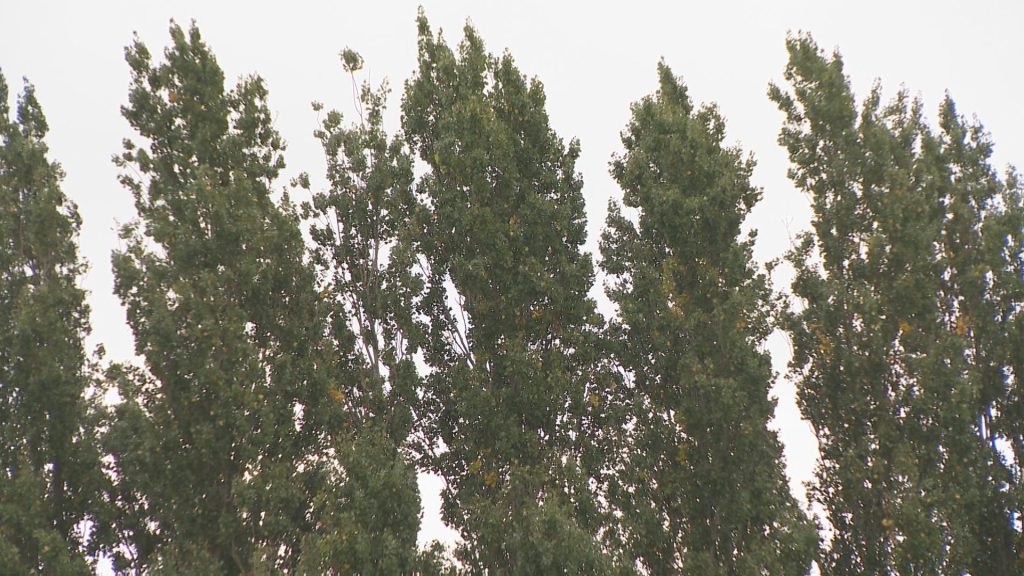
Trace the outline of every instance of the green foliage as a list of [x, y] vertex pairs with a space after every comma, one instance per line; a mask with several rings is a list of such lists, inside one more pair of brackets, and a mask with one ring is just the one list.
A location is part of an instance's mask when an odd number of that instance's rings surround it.
[[[337, 349], [352, 358], [359, 382], [350, 389], [334, 391], [334, 399], [345, 406], [350, 417], [349, 427], [336, 449], [346, 477], [324, 506], [324, 524], [331, 527], [330, 535], [317, 540], [306, 570], [314, 574], [330, 569], [338, 573], [398, 574], [418, 571], [416, 543], [420, 517], [420, 503], [414, 467], [408, 449], [419, 382], [414, 359], [424, 332], [414, 317], [414, 305], [422, 289], [422, 280], [413, 274], [415, 255], [410, 244], [410, 223], [418, 206], [413, 190], [413, 161], [400, 137], [389, 140], [382, 126], [387, 88], [374, 91], [366, 84], [360, 89], [360, 124], [343, 128], [341, 113], [330, 111], [316, 135], [325, 149], [330, 190], [314, 194], [312, 202], [304, 206], [306, 217], [312, 219], [313, 260], [321, 274], [322, 293], [330, 309], [330, 334]], [[352, 74], [362, 66], [361, 56], [347, 48], [342, 54], [344, 69]]]
[[124, 401], [113, 410], [105, 440], [117, 481], [114, 543], [117, 569], [159, 573], [237, 574], [297, 567], [302, 543], [317, 528], [313, 499], [334, 493], [332, 481], [339, 473], [331, 457], [331, 432], [344, 428], [347, 415], [333, 396], [355, 384], [346, 359], [325, 340], [327, 314], [315, 291], [315, 273], [304, 260], [305, 250], [297, 213], [286, 198], [275, 204], [270, 189], [283, 166], [283, 143], [271, 124], [266, 88], [258, 77], [244, 78], [232, 91], [225, 91], [222, 71], [195, 26], [186, 31], [171, 24], [172, 45], [164, 52], [164, 62], [154, 64], [147, 48], [138, 40], [125, 51], [133, 82], [123, 114], [143, 142], [127, 141], [116, 162], [124, 171], [121, 182], [132, 193], [140, 220], [121, 229], [125, 247], [114, 253], [115, 289], [125, 306], [145, 370], [113, 367], [109, 378]]
[[509, 56], [489, 56], [475, 30], [467, 26], [456, 56], [440, 36], [435, 37], [420, 13], [418, 72], [406, 84], [403, 102], [403, 125], [407, 138], [428, 169], [417, 188], [425, 206], [416, 213], [427, 286], [420, 307], [430, 324], [424, 356], [431, 372], [426, 379], [418, 427], [427, 442], [423, 450], [423, 465], [446, 480], [442, 509], [443, 520], [459, 530], [464, 541], [457, 554], [471, 572], [495, 574], [598, 573], [609, 571], [610, 560], [598, 543], [599, 507], [588, 485], [602, 459], [594, 450], [604, 431], [597, 408], [613, 380], [597, 370], [597, 330], [601, 322], [587, 293], [593, 283], [593, 264], [580, 248], [585, 239], [584, 203], [575, 163], [580, 151], [575, 141], [566, 146], [549, 127], [543, 89], [539, 81], [527, 81]]
[[[116, 293], [125, 305], [141, 364], [110, 365], [105, 388], [121, 402], [102, 408], [83, 340], [90, 331], [76, 244], [81, 218], [61, 190], [62, 170], [47, 158], [47, 123], [30, 84], [11, 115], [6, 81], [0, 74], [0, 574], [87, 574], [105, 552], [120, 574], [572, 574], [803, 575], [816, 559], [824, 576], [922, 574], [1007, 576], [1024, 571], [1024, 185], [1012, 169], [1002, 177], [991, 166], [992, 140], [978, 123], [965, 121], [947, 96], [932, 127], [905, 90], [885, 104], [878, 86], [858, 105], [838, 55], [825, 56], [807, 35], [789, 38], [788, 91], [773, 85], [769, 95], [787, 116], [779, 141], [790, 152], [792, 179], [813, 201], [814, 223], [787, 256], [795, 271], [791, 302], [781, 305], [751, 258], [754, 236], [741, 230], [762, 193], [750, 183], [754, 160], [724, 143], [725, 122], [714, 106], [694, 106], [683, 83], [662, 63], [658, 92], [635, 103], [612, 169], [630, 213], [612, 202], [600, 249], [617, 318], [606, 326], [588, 294], [594, 284], [576, 142], [564, 143], [549, 125], [543, 85], [522, 75], [509, 54], [491, 55], [472, 26], [454, 51], [419, 13], [417, 70], [403, 88], [403, 133], [390, 136], [383, 126], [388, 87], [358, 86], [358, 122], [348, 125], [332, 110], [315, 133], [326, 154], [328, 186], [300, 208], [272, 192], [285, 163], [262, 80], [248, 76], [228, 91], [223, 72], [196, 29], [170, 25], [171, 43], [158, 63], [138, 39], [126, 51], [132, 82], [123, 115], [137, 134], [115, 159], [139, 217], [121, 229], [122, 247], [113, 254]], [[826, 545], [787, 489], [780, 443], [772, 430], [771, 365], [762, 345], [779, 320], [792, 339], [800, 408], [817, 435], [822, 457], [809, 497], [824, 512]], [[442, 518], [462, 535], [454, 564], [440, 544], [417, 550], [420, 510], [417, 469], [444, 477]], [[348, 48], [339, 55], [354, 84], [364, 59]]]
[[313, 503], [322, 527], [305, 542], [300, 573], [315, 574], [417, 574], [418, 554], [416, 548], [420, 509], [415, 468], [407, 463], [390, 438], [370, 429], [338, 452], [337, 457], [344, 465], [344, 480], [331, 484], [330, 491]]
[[620, 311], [609, 332], [616, 343], [616, 357], [629, 377], [618, 401], [629, 407], [611, 501], [621, 513], [619, 531], [628, 553], [650, 574], [795, 575], [808, 573], [816, 548], [816, 531], [788, 491], [779, 439], [767, 426], [776, 406], [769, 396], [773, 376], [768, 355], [759, 348], [772, 329], [773, 298], [765, 275], [757, 273], [752, 261], [753, 234], [743, 239], [740, 226], [762, 193], [748, 182], [754, 163], [737, 148], [724, 147], [725, 125], [715, 106], [694, 107], [682, 82], [661, 62], [658, 93], [632, 105], [632, 119], [622, 135], [625, 154], [614, 159], [611, 172], [624, 191], [624, 204], [639, 211], [636, 224], [613, 202], [602, 241], [603, 265], [612, 280], [607, 293]]
[[94, 435], [93, 407], [87, 393], [92, 377], [82, 343], [90, 328], [84, 291], [76, 285], [86, 266], [78, 260], [76, 241], [81, 222], [76, 208], [61, 191], [62, 169], [47, 159], [48, 148], [43, 139], [49, 129], [32, 86], [28, 84], [17, 102], [16, 118], [10, 118], [7, 83], [0, 74], [0, 573], [89, 574], [85, 558], [87, 522], [95, 518], [96, 493], [104, 487]]
[[964, 122], [948, 97], [940, 109], [937, 133], [922, 118], [921, 105], [902, 91], [884, 106], [877, 84], [858, 111], [839, 56], [826, 57], [807, 35], [789, 39], [790, 62], [785, 72], [793, 93], [771, 86], [771, 97], [788, 116], [779, 141], [790, 151], [792, 179], [814, 200], [814, 230], [802, 236], [789, 257], [797, 272], [792, 288], [801, 305], [788, 313], [785, 326], [792, 336], [801, 410], [817, 432], [822, 457], [811, 497], [824, 507], [834, 535], [822, 567], [823, 574], [1019, 574], [1019, 467], [1009, 465], [999, 442], [1006, 442], [1020, 463], [1019, 410], [1010, 408], [1020, 396], [1018, 355], [1021, 299], [1021, 192], [1015, 176], [1000, 180], [988, 163], [992, 145], [981, 127]]

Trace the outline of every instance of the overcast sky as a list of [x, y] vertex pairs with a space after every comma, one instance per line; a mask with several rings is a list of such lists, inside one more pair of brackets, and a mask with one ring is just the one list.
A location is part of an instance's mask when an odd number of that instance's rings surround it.
[[[493, 53], [508, 49], [526, 75], [538, 77], [545, 85], [551, 124], [564, 139], [579, 138], [583, 151], [578, 165], [585, 182], [593, 253], [608, 201], [621, 195], [606, 171], [610, 156], [621, 149], [618, 134], [628, 120], [630, 103], [656, 89], [656, 62], [662, 57], [684, 79], [696, 101], [717, 103], [727, 120], [729, 139], [756, 156], [755, 184], [764, 187], [764, 198], [748, 224], [759, 231], [756, 255], [762, 261], [783, 255], [793, 235], [808, 227], [809, 203], [786, 178], [787, 158], [775, 142], [783, 117], [765, 95], [769, 81], [780, 82], [786, 61], [784, 43], [787, 31], [809, 31], [825, 50], [840, 49], [857, 95], [864, 95], [878, 78], [889, 96], [902, 85], [923, 99], [931, 119], [947, 89], [963, 114], [976, 115], [994, 136], [996, 167], [1024, 161], [1024, 116], [1021, 112], [1024, 3], [987, 1], [733, 2], [567, 2], [523, 0], [500, 2], [477, 0], [422, 2], [433, 28], [442, 28], [449, 43], [458, 42], [464, 22], [471, 21]], [[118, 246], [115, 228], [135, 215], [129, 193], [120, 187], [110, 158], [131, 133], [118, 108], [126, 101], [129, 75], [122, 53], [135, 31], [157, 56], [168, 42], [168, 21], [173, 18], [184, 26], [195, 19], [230, 80], [255, 72], [266, 80], [277, 127], [288, 142], [286, 178], [306, 170], [320, 184], [325, 164], [313, 133], [319, 117], [309, 106], [314, 99], [354, 117], [351, 83], [341, 70], [338, 54], [346, 45], [360, 52], [367, 63], [364, 71], [374, 83], [387, 78], [394, 89], [388, 121], [396, 129], [401, 86], [415, 67], [416, 32], [414, 20], [419, 2], [323, 2], [46, 1], [0, 0], [0, 66], [14, 94], [20, 92], [22, 76], [33, 82], [50, 125], [51, 159], [59, 161], [67, 173], [63, 191], [77, 203], [83, 219], [81, 254], [92, 266], [83, 283], [90, 292], [94, 344], [104, 342], [110, 359], [131, 358], [133, 341], [112, 288], [109, 253]], [[775, 390], [780, 403], [775, 424], [784, 440], [793, 488], [803, 500], [801, 482], [811, 477], [816, 445], [794, 406], [793, 387], [781, 379]], [[437, 482], [425, 482], [425, 538], [446, 537], [437, 520]], [[769, 343], [777, 371], [783, 372], [790, 353], [785, 339], [776, 335]]]

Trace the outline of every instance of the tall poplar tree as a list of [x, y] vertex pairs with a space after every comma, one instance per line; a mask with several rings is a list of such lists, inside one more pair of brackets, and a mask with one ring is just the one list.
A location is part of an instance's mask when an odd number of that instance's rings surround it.
[[332, 480], [340, 474], [330, 457], [330, 431], [344, 427], [344, 397], [351, 394], [345, 356], [335, 353], [325, 338], [326, 314], [315, 290], [315, 273], [306, 261], [298, 214], [286, 198], [275, 203], [271, 189], [283, 165], [283, 142], [272, 126], [266, 89], [260, 77], [244, 77], [232, 91], [225, 90], [223, 72], [194, 25], [187, 31], [172, 23], [163, 62], [154, 63], [147, 47], [137, 39], [125, 52], [133, 77], [124, 116], [140, 138], [126, 141], [117, 163], [123, 170], [122, 183], [133, 195], [140, 219], [122, 228], [123, 248], [114, 253], [115, 289], [125, 306], [144, 369], [117, 368], [110, 374], [124, 402], [116, 407], [106, 439], [118, 485], [117, 568], [127, 570], [184, 574], [248, 574], [258, 570], [295, 569], [301, 556], [301, 544], [319, 525], [313, 499], [330, 497]]
[[418, 70], [405, 86], [403, 121], [404, 133], [428, 169], [417, 188], [423, 199], [421, 250], [427, 282], [422, 308], [430, 321], [425, 357], [431, 371], [425, 382], [420, 428], [432, 443], [424, 458], [425, 466], [445, 478], [441, 517], [462, 534], [458, 557], [472, 572], [494, 574], [599, 573], [609, 570], [609, 559], [598, 543], [599, 508], [590, 490], [593, 439], [600, 433], [599, 416], [609, 381], [596, 370], [595, 341], [601, 321], [588, 294], [594, 278], [591, 258], [580, 250], [585, 240], [584, 202], [575, 163], [580, 150], [574, 140], [567, 147], [549, 126], [542, 83], [525, 79], [509, 55], [489, 56], [477, 32], [468, 25], [456, 55], [420, 13]]
[[738, 149], [724, 146], [725, 122], [713, 105], [695, 106], [682, 83], [663, 62], [658, 65], [660, 89], [632, 106], [632, 119], [622, 135], [625, 153], [612, 161], [612, 174], [624, 191], [624, 205], [639, 211], [635, 223], [613, 201], [602, 241], [602, 265], [612, 280], [607, 293], [619, 310], [612, 328], [620, 364], [629, 376], [621, 398], [629, 408], [623, 457], [611, 497], [620, 514], [621, 530], [628, 552], [651, 574], [734, 575], [796, 575], [808, 573], [816, 548], [816, 530], [790, 494], [784, 472], [781, 444], [768, 426], [776, 405], [769, 395], [773, 379], [770, 358], [761, 347], [773, 328], [773, 297], [765, 275], [758, 272], [750, 254], [755, 234], [743, 235], [740, 226], [762, 193], [749, 182], [754, 163]]
[[85, 560], [86, 528], [82, 523], [93, 518], [94, 494], [102, 488], [98, 453], [87, 390], [92, 382], [91, 370], [82, 343], [90, 328], [85, 293], [77, 283], [86, 266], [78, 258], [76, 242], [81, 223], [76, 207], [61, 191], [62, 169], [49, 159], [44, 139], [49, 127], [30, 84], [18, 99], [15, 119], [10, 116], [7, 84], [0, 73], [0, 573], [88, 574], [90, 568]]
[[1007, 174], [1005, 195], [1006, 209], [1001, 218], [991, 220], [991, 238], [995, 240], [993, 247], [1004, 255], [1006, 266], [991, 271], [991, 288], [1002, 323], [1000, 332], [995, 337], [995, 353], [1006, 362], [1001, 368], [1009, 383], [1008, 393], [995, 403], [991, 421], [995, 437], [1008, 440], [1013, 456], [1011, 498], [1013, 520], [1017, 529], [1015, 548], [1019, 565], [1024, 567], [1024, 380], [1024, 306], [1020, 305], [1024, 297], [1024, 185], [1017, 174], [1012, 171]]
[[797, 272], [792, 289], [800, 304], [788, 315], [801, 410], [817, 434], [822, 455], [811, 497], [825, 509], [833, 534], [822, 568], [823, 574], [1015, 574], [1020, 572], [1019, 481], [1019, 470], [1011, 470], [1001, 440], [1019, 452], [1019, 429], [1009, 410], [1019, 386], [1007, 344], [1020, 324], [1021, 200], [1017, 179], [1001, 180], [988, 164], [992, 145], [981, 127], [960, 119], [949, 97], [941, 106], [937, 132], [922, 119], [921, 105], [902, 91], [886, 105], [876, 84], [859, 110], [838, 54], [827, 58], [807, 35], [788, 40], [790, 60], [785, 73], [793, 92], [773, 86], [769, 93], [788, 117], [779, 140], [790, 152], [792, 179], [813, 198], [813, 231], [804, 234], [789, 257]]
[[1013, 365], [1013, 351], [1020, 342], [1021, 312], [1024, 307], [1024, 277], [1021, 272], [1024, 261], [1024, 209], [1021, 185], [1012, 167], [1002, 179], [990, 164], [993, 143], [981, 124], [962, 118], [948, 94], [938, 110], [938, 154], [940, 203], [946, 210], [939, 239], [935, 244], [940, 274], [934, 323], [923, 323], [920, 341], [904, 347], [915, 352], [911, 366], [920, 381], [948, 382], [949, 389], [936, 394], [927, 405], [938, 407], [938, 420], [943, 426], [936, 436], [942, 446], [942, 503], [957, 523], [952, 525], [946, 571], [960, 573], [1014, 574], [1024, 570], [1024, 540], [1022, 536], [1021, 465], [1022, 444], [1019, 400], [1021, 396], [1020, 365]]
[[[346, 405], [351, 418], [336, 448], [347, 473], [334, 498], [324, 501], [326, 522], [333, 529], [316, 540], [316, 547], [306, 552], [308, 571], [369, 574], [407, 574], [416, 570], [418, 533], [421, 513], [416, 471], [409, 446], [419, 381], [414, 356], [421, 344], [423, 329], [415, 319], [415, 304], [422, 290], [422, 280], [414, 274], [415, 255], [410, 240], [411, 222], [418, 205], [414, 192], [413, 160], [400, 136], [389, 138], [382, 124], [388, 90], [386, 85], [375, 91], [365, 82], [358, 90], [359, 122], [345, 127], [340, 112], [329, 111], [316, 135], [326, 153], [329, 190], [315, 193], [304, 214], [311, 220], [313, 259], [321, 275], [322, 294], [331, 302], [330, 334], [338, 350], [351, 354], [358, 384], [337, 399]], [[342, 64], [354, 83], [363, 61], [355, 51], [342, 51]], [[298, 184], [308, 189], [308, 179], [302, 178]]]

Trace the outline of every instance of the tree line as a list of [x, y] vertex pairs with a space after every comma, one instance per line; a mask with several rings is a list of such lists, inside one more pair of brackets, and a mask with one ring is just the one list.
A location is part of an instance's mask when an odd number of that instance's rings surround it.
[[[1022, 518], [1024, 443], [1024, 206], [1020, 179], [991, 167], [992, 141], [979, 123], [965, 120], [947, 96], [933, 125], [905, 89], [884, 102], [879, 84], [858, 103], [837, 53], [827, 54], [806, 34], [790, 35], [784, 86], [770, 85], [769, 96], [786, 116], [778, 141], [789, 152], [791, 179], [813, 201], [813, 227], [799, 236], [784, 260], [796, 271], [789, 292], [776, 294], [741, 225], [763, 192], [751, 184], [753, 156], [725, 142], [725, 121], [715, 105], [695, 103], [667, 63], [658, 64], [659, 90], [635, 103], [610, 172], [622, 189], [622, 205], [611, 201], [597, 262], [587, 253], [579, 142], [564, 140], [549, 126], [543, 84], [522, 74], [510, 54], [492, 55], [470, 25], [454, 48], [419, 13], [417, 68], [401, 89], [401, 130], [391, 134], [382, 126], [389, 88], [361, 84], [354, 123], [316, 102], [328, 185], [317, 191], [304, 174], [279, 193], [286, 147], [273, 125], [263, 80], [249, 75], [231, 87], [197, 28], [170, 25], [171, 44], [156, 58], [138, 38], [125, 51], [132, 79], [123, 115], [135, 133], [114, 159], [139, 216], [120, 230], [122, 245], [112, 256], [116, 293], [126, 309], [140, 363], [110, 363], [83, 348], [90, 326], [76, 242], [81, 220], [61, 188], [62, 168], [48, 157], [46, 120], [30, 84], [10, 110], [8, 88], [0, 75], [0, 561], [4, 573], [87, 574], [102, 556], [125, 574], [575, 574], [806, 575], [1014, 574], [1024, 570]], [[800, 412], [813, 428], [822, 453], [807, 497], [820, 513], [804, 511], [788, 489], [780, 441], [770, 426], [774, 375], [764, 342], [777, 327], [790, 336]], [[443, 477], [442, 519], [462, 537], [453, 552], [416, 546], [420, 520], [419, 470]], [[607, 320], [589, 295], [599, 266], [614, 313]], [[345, 49], [341, 65], [356, 80], [363, 59]]]

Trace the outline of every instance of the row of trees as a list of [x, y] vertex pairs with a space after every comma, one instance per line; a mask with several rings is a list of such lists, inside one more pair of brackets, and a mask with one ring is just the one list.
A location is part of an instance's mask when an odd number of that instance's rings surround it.
[[[232, 90], [197, 29], [171, 26], [172, 42], [158, 62], [138, 39], [125, 51], [133, 80], [124, 115], [138, 136], [115, 158], [140, 217], [122, 229], [123, 247], [112, 255], [116, 282], [142, 363], [105, 365], [82, 349], [89, 325], [75, 244], [80, 218], [60, 189], [61, 168], [47, 158], [46, 122], [30, 85], [11, 117], [6, 86], [0, 77], [0, 560], [5, 572], [87, 573], [102, 554], [124, 573], [592, 574], [798, 575], [817, 564], [823, 574], [1018, 574], [1024, 562], [1021, 524], [1024, 399], [1018, 377], [1024, 367], [1024, 206], [1017, 176], [1000, 177], [990, 166], [991, 142], [980, 126], [963, 121], [947, 98], [934, 129], [905, 92], [884, 105], [877, 86], [858, 108], [838, 55], [825, 55], [807, 35], [789, 38], [788, 89], [772, 85], [770, 95], [787, 117], [779, 142], [790, 151], [793, 181], [813, 199], [814, 221], [787, 258], [796, 271], [789, 300], [776, 294], [750, 254], [754, 238], [740, 227], [763, 193], [749, 183], [754, 161], [740, 149], [724, 145], [725, 122], [713, 105], [697, 106], [666, 64], [659, 64], [659, 90], [635, 104], [611, 169], [631, 215], [613, 201], [600, 246], [614, 317], [606, 321], [590, 296], [595, 266], [587, 252], [578, 142], [565, 142], [549, 127], [542, 84], [521, 74], [510, 55], [492, 56], [472, 27], [454, 51], [420, 14], [418, 68], [403, 88], [401, 133], [382, 128], [387, 87], [361, 86], [358, 122], [328, 111], [317, 134], [327, 158], [327, 189], [313, 191], [305, 175], [292, 182], [313, 200], [299, 205], [273, 191], [285, 162], [260, 78], [245, 77]], [[817, 521], [801, 510], [788, 490], [769, 390], [774, 377], [763, 342], [778, 325], [791, 335], [800, 408], [818, 436], [822, 457], [808, 496], [823, 512]], [[442, 518], [461, 535], [453, 563], [438, 547], [419, 550], [418, 470], [444, 478]], [[363, 61], [346, 49], [342, 65], [354, 78]]]

